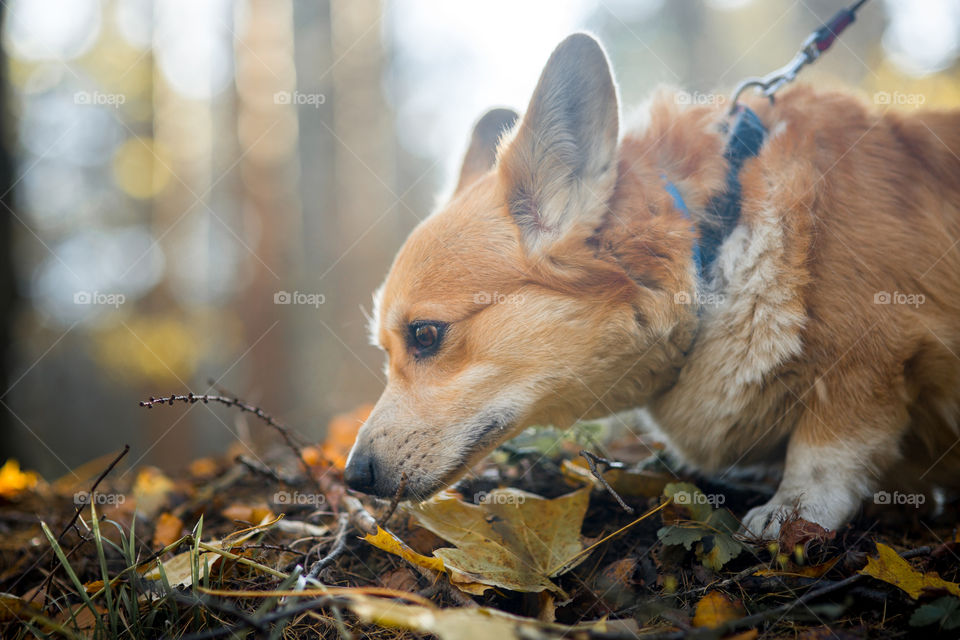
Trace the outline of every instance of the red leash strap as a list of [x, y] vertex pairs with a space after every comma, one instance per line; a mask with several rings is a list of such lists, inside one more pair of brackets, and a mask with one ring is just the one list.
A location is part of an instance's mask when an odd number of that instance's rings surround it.
[[815, 32], [814, 37], [814, 43], [819, 53], [823, 52], [829, 48], [840, 34], [851, 24], [855, 21], [856, 16], [856, 12], [867, 0], [860, 0], [849, 8], [842, 9], [836, 14], [822, 27]]
[[803, 67], [813, 62], [834, 43], [838, 36], [851, 24], [855, 21], [857, 12], [867, 0], [859, 0], [848, 8], [842, 9], [825, 24], [811, 34], [804, 42], [800, 50], [787, 65], [761, 78], [749, 78], [740, 83], [733, 94], [731, 102], [731, 115], [737, 111], [737, 100], [744, 90], [750, 87], [756, 87], [772, 101], [777, 90], [785, 84], [792, 81]]

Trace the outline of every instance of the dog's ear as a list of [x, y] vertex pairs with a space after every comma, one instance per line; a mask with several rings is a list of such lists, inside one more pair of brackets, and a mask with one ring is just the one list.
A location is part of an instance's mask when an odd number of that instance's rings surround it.
[[530, 103], [513, 139], [501, 152], [499, 163], [507, 192], [509, 209], [521, 231], [526, 248], [533, 254], [545, 252], [553, 242], [575, 229], [592, 230], [600, 221], [615, 186], [618, 137], [618, 97], [607, 58], [599, 43], [590, 35], [579, 33], [570, 36], [558, 45], [545, 66]]
[[493, 167], [496, 161], [497, 146], [502, 136], [512, 128], [519, 117], [517, 113], [511, 109], [503, 108], [495, 108], [486, 112], [475, 125], [467, 151], [464, 157], [457, 186], [454, 193], [459, 192]]

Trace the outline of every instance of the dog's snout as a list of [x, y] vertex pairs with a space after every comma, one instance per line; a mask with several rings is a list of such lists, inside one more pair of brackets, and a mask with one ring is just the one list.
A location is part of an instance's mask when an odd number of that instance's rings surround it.
[[372, 456], [362, 453], [358, 453], [352, 456], [344, 471], [344, 479], [346, 483], [350, 488], [366, 493], [374, 493], [374, 489], [376, 482], [375, 460]]

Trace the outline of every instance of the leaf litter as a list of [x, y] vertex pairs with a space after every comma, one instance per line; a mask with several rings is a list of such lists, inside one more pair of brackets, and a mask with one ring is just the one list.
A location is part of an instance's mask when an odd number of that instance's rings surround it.
[[[596, 425], [580, 425], [569, 431], [532, 430], [497, 451], [455, 487], [421, 504], [402, 504], [395, 512], [384, 503], [347, 491], [341, 477], [346, 454], [369, 406], [335, 418], [326, 440], [308, 444], [261, 411], [234, 399], [227, 402], [279, 429], [286, 445], [251, 456], [248, 445], [233, 447], [223, 455], [182, 461], [184, 473], [148, 467], [110, 475], [116, 456], [109, 454], [51, 482], [7, 459], [0, 472], [0, 638], [294, 637], [435, 637], [452, 640], [577, 637], [604, 638], [904, 637], [921, 632], [931, 637], [954, 638], [960, 626], [960, 543], [957, 502], [948, 502], [940, 514], [868, 514], [836, 533], [794, 517], [783, 525], [779, 542], [761, 542], [741, 535], [738, 516], [765, 500], [757, 485], [723, 484], [692, 474], [675, 474], [657, 457], [641, 461], [634, 441], [604, 441]], [[602, 483], [578, 454], [585, 446], [626, 464], [604, 470]], [[203, 401], [201, 396], [177, 396], [179, 402]], [[76, 495], [87, 496], [78, 512]], [[623, 510], [614, 491], [634, 513]]]

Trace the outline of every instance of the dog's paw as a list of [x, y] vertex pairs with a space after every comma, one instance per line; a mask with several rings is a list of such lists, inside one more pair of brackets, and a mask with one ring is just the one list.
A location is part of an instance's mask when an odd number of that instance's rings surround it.
[[765, 540], [773, 540], [778, 539], [781, 525], [797, 511], [798, 507], [771, 502], [751, 509], [743, 519], [743, 534]]
[[793, 499], [780, 500], [776, 496], [767, 503], [751, 509], [743, 519], [743, 534], [765, 540], [773, 540], [778, 539], [782, 525], [789, 519], [799, 518], [816, 524], [828, 530], [835, 530], [845, 524], [855, 512], [855, 503], [851, 504], [849, 500], [826, 499], [819, 501]]

